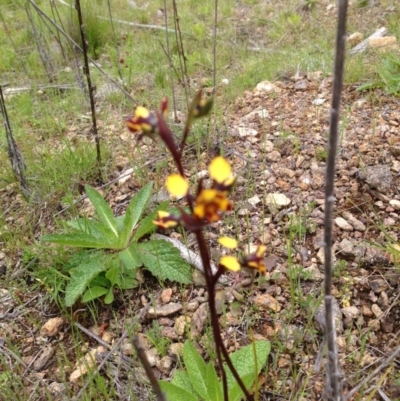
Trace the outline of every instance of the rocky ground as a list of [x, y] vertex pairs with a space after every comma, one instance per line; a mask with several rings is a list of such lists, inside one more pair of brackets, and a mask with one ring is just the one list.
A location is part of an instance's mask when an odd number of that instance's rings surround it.
[[[324, 177], [332, 79], [317, 72], [306, 74], [298, 72], [275, 83], [263, 82], [236, 100], [234, 111], [226, 119], [226, 130], [219, 146], [232, 164], [238, 177], [234, 195], [235, 211], [211, 226], [207, 237], [214, 255], [220, 254], [216, 239], [222, 234], [235, 236], [251, 250], [260, 243], [267, 244], [267, 278], [257, 278], [251, 287], [240, 288], [247, 276], [227, 277], [216, 296], [226, 343], [230, 352], [248, 342], [249, 327], [253, 329], [255, 338], [265, 338], [273, 343], [267, 371], [260, 379], [264, 389], [264, 400], [319, 400], [324, 390], [323, 311], [320, 306], [323, 275]], [[336, 317], [341, 367], [345, 376], [344, 387], [347, 392], [399, 347], [400, 317], [399, 223], [400, 205], [400, 100], [379, 93], [362, 94], [347, 86], [344, 92], [337, 163], [334, 240], [335, 262], [334, 294], [337, 300]], [[182, 289], [170, 282], [161, 287], [150, 278], [137, 290], [124, 294], [110, 308], [99, 304], [100, 320], [96, 322], [83, 304], [73, 311], [71, 321], [52, 304], [40, 302], [45, 290], [25, 293], [10, 287], [0, 289], [0, 351], [14, 371], [20, 372], [20, 379], [33, 400], [46, 399], [45, 388], [55, 400], [71, 400], [87, 382], [87, 366], [97, 367], [104, 379], [112, 383], [120, 400], [128, 400], [133, 393], [141, 400], [149, 399], [145, 376], [135, 359], [131, 339], [132, 331], [137, 332], [157, 376], [165, 379], [173, 374], [186, 335], [189, 331], [205, 354], [213, 347], [207, 322], [206, 292], [201, 274], [194, 272], [195, 284]], [[133, 175], [115, 183], [107, 197], [115, 209], [122, 211], [136, 183]], [[379, 385], [379, 390], [392, 400], [400, 397], [399, 375], [400, 359], [396, 358], [390, 373]], [[205, 152], [199, 165], [188, 166], [189, 175], [202, 174], [213, 154]], [[386, 367], [368, 382], [367, 389], [372, 390], [386, 371]], [[78, 353], [71, 333], [77, 331], [82, 335]], [[196, 253], [196, 248], [189, 234], [188, 245]], [[0, 252], [0, 264], [6, 264], [6, 255]], [[166, 233], [177, 239], [182, 239], [178, 233]], [[152, 150], [144, 144], [141, 151]]]

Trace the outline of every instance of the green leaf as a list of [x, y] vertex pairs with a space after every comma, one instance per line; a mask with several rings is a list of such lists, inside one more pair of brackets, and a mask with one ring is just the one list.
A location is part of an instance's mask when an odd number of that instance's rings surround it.
[[166, 210], [168, 206], [169, 202], [170, 201], [166, 201], [162, 203], [155, 209], [155, 210], [144, 218], [143, 218], [132, 239], [132, 242], [136, 242], [141, 238], [146, 235], [155, 231], [157, 227], [153, 222], [157, 217], [157, 211], [162, 210]]
[[113, 288], [111, 287], [106, 295], [104, 299], [104, 303], [106, 304], [110, 304], [114, 301]]
[[144, 211], [148, 201], [151, 195], [152, 189], [152, 183], [149, 183], [142, 188], [131, 200], [125, 214], [123, 225], [123, 229], [120, 235], [120, 244], [123, 248], [127, 246], [131, 235], [134, 228], [138, 222]]
[[168, 401], [199, 401], [199, 398], [194, 395], [194, 394], [187, 391], [177, 386], [170, 382], [162, 381], [159, 382], [159, 383], [162, 390], [166, 395]]
[[92, 280], [89, 284], [90, 287], [94, 287], [98, 286], [108, 288], [112, 287], [111, 286], [111, 284], [109, 280], [103, 276], [103, 272], [102, 272]]
[[101, 222], [93, 220], [91, 220], [84, 218], [86, 219], [78, 219], [66, 222], [68, 226], [87, 234], [91, 235], [93, 237], [102, 241], [108, 245], [107, 247], [113, 249], [118, 249], [119, 245], [112, 230], [111, 230]]
[[137, 246], [138, 254], [140, 257], [143, 264], [153, 275], [162, 280], [166, 280], [166, 279], [177, 282], [187, 284], [192, 282], [192, 279], [190, 265], [181, 258], [179, 250], [174, 247], [170, 242], [163, 240], [150, 240], [150, 241], [138, 244]]
[[208, 399], [214, 401], [222, 401], [224, 400], [223, 396], [222, 385], [219, 381], [213, 364], [212, 365], [211, 363], [207, 365], [206, 377], [206, 381], [208, 394]]
[[[248, 375], [252, 375], [253, 381], [256, 375], [255, 358], [253, 348], [253, 344], [250, 344], [231, 354], [230, 357], [233, 364], [241, 378]], [[270, 352], [270, 342], [265, 340], [255, 341], [254, 347], [255, 345], [257, 360], [257, 374], [260, 373], [267, 360], [267, 358]], [[224, 364], [224, 369], [226, 372], [229, 394], [236, 383], [236, 381], [228, 367]], [[252, 384], [252, 382], [249, 384], [246, 383], [248, 389]], [[229, 397], [229, 401], [234, 401], [234, 398]], [[243, 394], [240, 389], [241, 397]]]
[[[233, 385], [229, 388], [228, 393], [228, 397], [229, 401], [238, 401], [242, 399], [243, 399], [244, 395], [242, 390], [237, 382], [235, 381]], [[244, 384], [247, 389], [250, 389], [255, 379], [254, 373], [243, 376], [241, 376], [241, 378]]]
[[138, 254], [137, 244], [133, 243], [130, 247], [118, 253], [120, 259], [124, 265], [127, 269], [135, 269], [141, 266], [142, 262]]
[[89, 287], [84, 294], [82, 298], [82, 302], [85, 303], [86, 303], [94, 299], [96, 299], [106, 294], [109, 290], [109, 288], [105, 288], [100, 286], [92, 286], [94, 287]]
[[116, 265], [108, 269], [105, 275], [106, 278], [111, 282], [111, 286], [115, 286], [118, 281], [118, 280], [120, 273], [120, 267]]
[[92, 248], [101, 249], [108, 248], [107, 242], [97, 239], [88, 234], [84, 233], [73, 233], [69, 234], [55, 234], [45, 235], [40, 238], [41, 241], [49, 242], [61, 245], [68, 246], [86, 248]]
[[208, 399], [207, 380], [207, 366], [203, 359], [195, 347], [191, 342], [187, 340], [184, 345], [183, 352], [183, 357], [187, 372], [191, 382], [192, 386], [202, 399], [206, 400]]
[[109, 205], [97, 191], [89, 185], [85, 185], [85, 190], [88, 197], [92, 203], [100, 220], [113, 232], [114, 236], [118, 238], [119, 236], [117, 225], [117, 223], [115, 219], [112, 211]]
[[65, 301], [67, 307], [72, 306], [78, 298], [80, 296], [84, 293], [85, 288], [86, 288], [93, 278], [105, 269], [105, 263], [101, 263], [101, 258], [95, 258], [87, 263], [84, 263], [75, 268], [70, 270], [71, 279], [66, 288]]
[[175, 371], [173, 379], [172, 378], [171, 383], [183, 389], [192, 394], [196, 393], [195, 392], [192, 385], [190, 381], [190, 379], [186, 371], [180, 370], [176, 371]]

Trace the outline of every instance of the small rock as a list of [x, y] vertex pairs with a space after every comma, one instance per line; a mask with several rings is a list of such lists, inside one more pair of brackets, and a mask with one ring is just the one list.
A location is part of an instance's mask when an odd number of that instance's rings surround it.
[[237, 127], [237, 132], [240, 137], [255, 136], [258, 134], [257, 130], [251, 128], [243, 127]]
[[168, 356], [165, 356], [159, 360], [156, 365], [159, 370], [165, 374], [169, 374], [171, 371], [173, 366], [173, 362], [172, 358]]
[[319, 106], [323, 105], [326, 101], [327, 99], [322, 98], [318, 98], [314, 100], [313, 100], [312, 104], [318, 106]]
[[350, 307], [345, 307], [341, 309], [341, 311], [346, 318], [357, 319], [360, 315], [360, 310], [355, 306], [348, 306]]
[[88, 369], [91, 369], [95, 367], [97, 363], [97, 355], [99, 351], [97, 348], [93, 349], [89, 352], [77, 363], [77, 367], [71, 374], [69, 378], [69, 381], [74, 384], [77, 384], [80, 378], [88, 372]]
[[63, 383], [52, 382], [49, 386], [49, 390], [52, 395], [57, 395], [65, 393], [66, 389], [66, 385]]
[[371, 188], [375, 188], [384, 194], [390, 190], [392, 184], [393, 178], [390, 169], [387, 165], [376, 165], [372, 166], [368, 166], [364, 168], [358, 170], [357, 174], [359, 179], [365, 182], [371, 186]]
[[262, 110], [255, 110], [251, 112], [243, 117], [242, 116], [242, 121], [244, 121], [246, 122], [251, 120], [256, 116], [263, 120], [267, 119], [269, 116], [268, 110], [264, 109], [260, 109]]
[[298, 80], [294, 85], [294, 89], [299, 90], [307, 90], [308, 86], [308, 81], [306, 80]]
[[110, 333], [109, 331], [105, 331], [102, 336], [103, 337], [101, 337], [103, 341], [109, 344], [111, 344], [113, 337], [114, 339], [114, 334]]
[[276, 312], [280, 312], [281, 308], [278, 301], [270, 295], [268, 294], [260, 294], [262, 295], [258, 295], [252, 299], [252, 302], [259, 307], [262, 308]]
[[263, 81], [257, 84], [256, 88], [255, 88], [256, 90], [268, 93], [275, 92], [279, 92], [280, 90], [277, 86], [266, 80], [267, 81]]
[[167, 352], [170, 356], [177, 357], [182, 356], [183, 354], [183, 352], [184, 344], [180, 343], [172, 343], [168, 348]]
[[369, 284], [372, 291], [376, 293], [380, 293], [388, 288], [388, 283], [382, 278], [377, 277], [377, 278], [370, 279]]
[[170, 327], [164, 326], [161, 331], [162, 336], [168, 338], [172, 340], [178, 340], [178, 335], [174, 327]]
[[353, 255], [353, 250], [354, 246], [353, 242], [349, 240], [346, 238], [344, 238], [338, 245], [338, 250], [339, 250], [341, 254], [346, 255], [346, 256]]
[[42, 327], [40, 333], [41, 337], [42, 336], [52, 337], [58, 334], [61, 328], [64, 323], [64, 320], [60, 317], [55, 317], [57, 318], [52, 318], [47, 321]]
[[266, 161], [271, 162], [276, 162], [280, 160], [281, 159], [281, 155], [279, 151], [273, 150], [273, 151], [266, 153], [265, 156]]
[[389, 203], [395, 210], [400, 210], [400, 201], [398, 200], [390, 200]]
[[363, 305], [362, 308], [362, 314], [367, 317], [369, 317], [373, 316], [373, 312], [372, 311], [367, 305]]
[[368, 323], [368, 327], [371, 328], [372, 331], [379, 331], [380, 329], [380, 323], [379, 319], [371, 319]]
[[144, 352], [147, 358], [150, 365], [151, 367], [156, 366], [159, 359], [157, 350], [155, 349], [157, 348], [152, 348]]
[[[313, 281], [317, 281], [315, 282], [321, 281], [324, 279], [324, 275], [315, 263], [312, 263], [310, 266], [304, 269], [304, 273], [305, 273], [308, 280]], [[323, 252], [323, 248], [321, 248], [320, 251], [322, 250], [322, 254]]]
[[355, 32], [348, 36], [347, 41], [348, 42], [350, 46], [354, 46], [362, 42], [363, 37], [362, 33], [358, 32]]
[[355, 229], [355, 230], [363, 232], [367, 229], [366, 228], [364, 224], [353, 216], [351, 213], [347, 212], [343, 212], [343, 216]]
[[360, 362], [360, 365], [364, 367], [372, 364], [376, 361], [376, 357], [371, 355], [369, 352], [365, 352]]
[[198, 333], [202, 333], [204, 329], [206, 321], [208, 316], [207, 311], [207, 307], [205, 303], [201, 304], [199, 308], [195, 311], [192, 317], [192, 327], [194, 326]]
[[256, 195], [252, 197], [247, 200], [252, 206], [255, 206], [261, 202], [261, 199]]
[[354, 229], [345, 219], [341, 217], [338, 217], [334, 219], [334, 220], [337, 226], [341, 228], [342, 230], [347, 231], [353, 231]]
[[283, 358], [279, 358], [278, 363], [278, 367], [280, 368], [284, 368], [290, 366], [291, 366], [291, 361], [289, 359]]
[[229, 79], [225, 78], [223, 78], [222, 80], [221, 78], [221, 83], [224, 85], [228, 85], [229, 83]]
[[388, 318], [383, 318], [381, 322], [381, 327], [383, 332], [386, 333], [392, 333], [394, 330], [394, 322]]
[[177, 312], [178, 312], [183, 309], [183, 308], [182, 304], [178, 303], [169, 303], [169, 304], [162, 306], [150, 307], [147, 313], [150, 318], [153, 318], [164, 317], [172, 315]]
[[40, 355], [34, 362], [33, 367], [35, 371], [39, 371], [44, 368], [54, 353], [54, 349], [52, 346], [48, 346], [43, 349], [43, 350]]
[[176, 332], [178, 336], [182, 336], [185, 332], [186, 327], [189, 322], [190, 324], [191, 319], [190, 317], [183, 315], [176, 318], [174, 327]]
[[168, 288], [163, 290], [160, 297], [161, 301], [165, 304], [168, 304], [171, 300], [172, 293], [172, 289], [170, 288]]
[[373, 304], [371, 307], [371, 309], [374, 315], [378, 318], [379, 318], [383, 315], [383, 311], [381, 309], [377, 304]]
[[189, 312], [194, 312], [199, 306], [199, 302], [196, 300], [192, 300], [194, 301], [188, 302], [188, 304], [186, 306], [186, 310]]
[[271, 208], [281, 208], [289, 205], [291, 201], [288, 197], [283, 194], [277, 193], [271, 193], [266, 196], [266, 202], [269, 206]]
[[385, 37], [370, 38], [368, 41], [369, 48], [370, 47], [378, 50], [387, 51], [391, 49], [396, 50], [398, 47], [397, 38], [394, 36], [383, 36]]

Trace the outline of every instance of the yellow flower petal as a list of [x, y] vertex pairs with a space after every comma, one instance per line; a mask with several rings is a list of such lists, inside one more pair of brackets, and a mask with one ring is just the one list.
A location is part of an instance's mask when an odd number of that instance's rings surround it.
[[259, 245], [256, 252], [256, 256], [259, 258], [262, 258], [264, 255], [267, 249], [268, 248], [264, 245]]
[[224, 266], [227, 269], [236, 272], [240, 270], [240, 266], [239, 262], [237, 258], [233, 256], [225, 255], [227, 256], [223, 256], [220, 260], [220, 265]]
[[177, 197], [181, 197], [186, 195], [188, 191], [189, 187], [189, 184], [185, 178], [184, 178], [179, 174], [171, 174], [171, 175], [167, 177], [166, 183], [166, 187], [169, 193], [174, 196]]
[[150, 114], [149, 110], [144, 107], [140, 106], [138, 106], [135, 111], [135, 117], [148, 118]]
[[219, 183], [223, 183], [230, 178], [232, 173], [231, 168], [229, 164], [223, 157], [219, 156], [215, 158], [214, 158], [210, 164], [209, 167], [209, 173], [212, 179]]
[[237, 248], [238, 244], [236, 240], [234, 238], [226, 237], [222, 237], [218, 239], [218, 242], [223, 246], [230, 249], [234, 249]]

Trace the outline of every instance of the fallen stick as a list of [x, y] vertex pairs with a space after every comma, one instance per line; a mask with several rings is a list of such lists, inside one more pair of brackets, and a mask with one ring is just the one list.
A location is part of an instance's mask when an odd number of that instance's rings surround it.
[[355, 54], [360, 52], [364, 52], [368, 47], [370, 39], [375, 38], [381, 37], [385, 36], [388, 32], [387, 28], [383, 27], [376, 31], [362, 42], [349, 51], [350, 54]]

